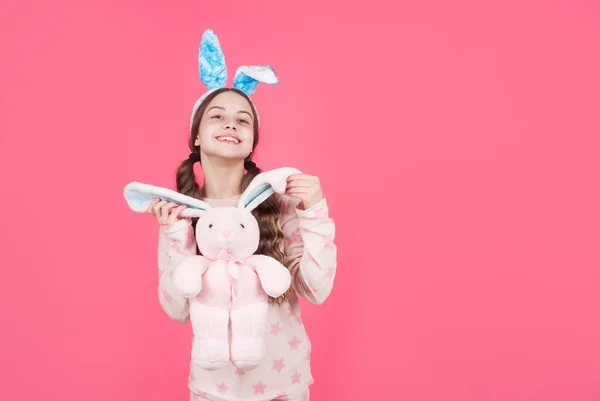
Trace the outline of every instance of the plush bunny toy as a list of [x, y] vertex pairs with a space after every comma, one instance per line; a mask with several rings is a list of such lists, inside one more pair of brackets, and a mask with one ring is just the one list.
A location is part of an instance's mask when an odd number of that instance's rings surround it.
[[[183, 260], [173, 271], [173, 283], [190, 301], [190, 319], [193, 331], [192, 362], [207, 370], [216, 370], [231, 362], [240, 369], [247, 370], [256, 368], [264, 359], [268, 317], [268, 296], [279, 297], [287, 291], [292, 283], [288, 269], [272, 257], [254, 254], [258, 248], [260, 236], [258, 222], [250, 212], [275, 192], [281, 193], [285, 192], [287, 176], [300, 171], [290, 168], [281, 168], [259, 174], [249, 185], [240, 198], [237, 207], [213, 207], [202, 201], [167, 189], [134, 182], [125, 186], [125, 197], [131, 209], [137, 212], [146, 212], [152, 199], [157, 197], [189, 206], [179, 216], [184, 217], [199, 217], [196, 227], [196, 241], [202, 255], [191, 256]], [[228, 329], [231, 322], [231, 337]]]

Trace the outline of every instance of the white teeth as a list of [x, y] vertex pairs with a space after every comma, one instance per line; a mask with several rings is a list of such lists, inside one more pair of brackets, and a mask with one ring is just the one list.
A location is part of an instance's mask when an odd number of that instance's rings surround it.
[[225, 136], [221, 136], [216, 138], [220, 141], [227, 141], [235, 143], [239, 143], [241, 142], [237, 139], [233, 137]]

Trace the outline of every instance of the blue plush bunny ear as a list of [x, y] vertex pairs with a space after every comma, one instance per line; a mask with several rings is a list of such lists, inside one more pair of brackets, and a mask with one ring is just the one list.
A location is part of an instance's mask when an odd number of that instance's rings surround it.
[[237, 69], [233, 84], [234, 88], [238, 89], [245, 93], [247, 96], [251, 96], [255, 91], [259, 83], [264, 83], [274, 85], [278, 83], [278, 79], [272, 67], [268, 66], [242, 66]]
[[201, 80], [208, 88], [210, 90], [224, 87], [227, 80], [227, 73], [225, 59], [224, 55], [221, 49], [219, 41], [215, 33], [211, 30], [206, 30], [203, 35], [200, 46], [199, 57], [199, 71]]

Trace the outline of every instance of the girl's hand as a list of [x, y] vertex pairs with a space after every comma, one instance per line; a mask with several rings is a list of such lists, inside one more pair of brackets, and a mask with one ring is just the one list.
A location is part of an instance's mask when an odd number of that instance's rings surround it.
[[320, 184], [320, 180], [318, 177], [300, 173], [288, 176], [287, 184], [285, 193], [302, 201], [299, 206], [303, 209], [307, 209], [314, 205], [324, 198], [323, 192]]
[[168, 225], [173, 224], [181, 220], [178, 215], [186, 208], [186, 205], [179, 205], [179, 206], [175, 203], [162, 200], [159, 198], [155, 198], [151, 203], [149, 207], [148, 212], [149, 213], [157, 218], [158, 223], [161, 225]]

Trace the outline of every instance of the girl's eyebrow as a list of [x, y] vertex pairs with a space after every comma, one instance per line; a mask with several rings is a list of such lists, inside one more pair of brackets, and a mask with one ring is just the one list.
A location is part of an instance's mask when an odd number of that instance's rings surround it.
[[[219, 106], [213, 106], [207, 110], [207, 112], [211, 110], [216, 108], [221, 110], [225, 111], [227, 110], [223, 107]], [[251, 118], [253, 117], [252, 114], [244, 110], [239, 110], [238, 113], [243, 113], [248, 114]]]

